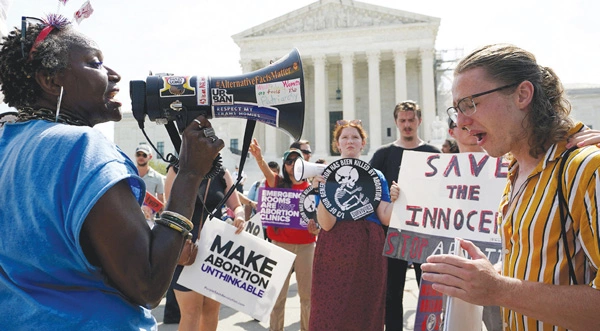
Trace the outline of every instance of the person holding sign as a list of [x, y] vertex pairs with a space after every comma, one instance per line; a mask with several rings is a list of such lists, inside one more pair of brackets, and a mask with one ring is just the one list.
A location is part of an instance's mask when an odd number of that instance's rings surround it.
[[[293, 265], [297, 281], [301, 307], [301, 317], [300, 326], [301, 330], [308, 330], [311, 307], [311, 291], [313, 260], [317, 230], [315, 222], [311, 221], [308, 225], [308, 230], [275, 227], [267, 226], [267, 234], [272, 243], [297, 255]], [[282, 176], [276, 175], [272, 172], [263, 158], [260, 145], [254, 138], [250, 145], [249, 150], [256, 160], [259, 167], [265, 177], [265, 188], [285, 188], [302, 191], [311, 185], [306, 180], [298, 181], [294, 178], [294, 163], [297, 158], [303, 158], [301, 150], [291, 149], [285, 152], [283, 156], [283, 163]], [[277, 299], [270, 317], [270, 331], [282, 331], [284, 326], [285, 305], [291, 273], [287, 277]]]
[[[436, 147], [426, 143], [418, 136], [418, 129], [422, 121], [422, 112], [419, 105], [411, 100], [405, 100], [395, 106], [393, 114], [395, 123], [400, 133], [398, 139], [377, 149], [369, 162], [371, 166], [381, 171], [388, 180], [388, 185], [397, 181], [402, 160], [405, 151], [412, 151], [436, 153], [442, 152]], [[391, 331], [402, 331], [404, 322], [403, 315], [403, 298], [408, 262], [402, 259], [388, 258], [388, 273], [386, 307], [386, 330]], [[413, 263], [417, 283], [420, 283], [421, 270], [419, 263]]]
[[498, 274], [482, 252], [471, 241], [461, 240], [461, 245], [472, 259], [449, 255], [431, 255], [422, 266], [424, 279], [434, 283], [433, 288], [443, 293], [477, 305], [498, 305], [503, 307], [504, 330], [599, 330], [598, 309], [600, 302], [600, 282], [599, 215], [600, 199], [597, 195], [600, 175], [600, 149], [595, 145], [567, 151], [567, 138], [586, 129], [582, 123], [573, 121], [569, 116], [570, 107], [559, 79], [552, 69], [538, 65], [534, 55], [513, 45], [497, 44], [479, 48], [460, 61], [455, 70], [452, 91], [455, 106], [448, 108], [448, 115], [461, 127], [477, 138], [477, 144], [493, 157], [500, 157], [507, 153], [512, 155], [507, 184], [500, 204], [498, 220], [503, 248], [502, 274]]
[[[399, 193], [399, 186], [393, 182], [389, 191], [386, 179], [381, 172], [371, 168], [380, 183], [381, 193], [381, 200], [373, 213], [356, 220], [346, 218], [340, 219], [333, 215], [325, 206], [324, 200], [317, 206], [317, 216], [322, 229], [315, 252], [310, 330], [384, 330], [384, 324], [387, 260], [382, 254], [385, 236], [382, 226], [389, 224], [393, 206], [389, 201], [395, 201]], [[339, 151], [343, 160], [353, 159], [357, 161], [366, 143], [367, 135], [359, 120], [348, 121], [340, 120], [333, 133], [332, 146], [335, 151]], [[313, 187], [327, 182], [321, 174], [313, 179]], [[353, 178], [352, 190], [359, 191], [359, 179]], [[343, 211], [347, 205], [346, 201], [337, 207]], [[344, 179], [338, 178], [342, 186], [347, 185]], [[336, 197], [328, 197], [328, 200], [337, 201]], [[359, 171], [349, 171], [349, 176]], [[357, 192], [356, 196], [360, 197], [362, 192]], [[371, 183], [372, 177], [366, 176]], [[367, 168], [369, 163], [363, 162]]]
[[[179, 330], [216, 330], [219, 318], [220, 303], [177, 283], [184, 266], [179, 264], [175, 271], [171, 285], [180, 310]], [[204, 224], [209, 218], [209, 213], [215, 209], [226, 193], [235, 183], [227, 168], [222, 167], [215, 177], [203, 180], [198, 189], [194, 213], [191, 219], [195, 229], [192, 233], [192, 240], [196, 241]], [[244, 228], [245, 216], [244, 209], [239, 200], [237, 194], [231, 194], [225, 205], [235, 212], [233, 225], [236, 229], [236, 234], [241, 233]], [[167, 198], [176, 199], [180, 196], [173, 196], [171, 190], [173, 182], [177, 176], [178, 172], [177, 168], [169, 166], [165, 186], [165, 191]], [[223, 216], [221, 210], [214, 210], [214, 216], [219, 219]]]

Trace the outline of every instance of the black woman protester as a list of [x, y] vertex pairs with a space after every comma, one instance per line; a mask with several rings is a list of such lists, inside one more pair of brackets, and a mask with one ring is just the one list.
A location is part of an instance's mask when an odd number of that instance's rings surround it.
[[140, 207], [144, 199], [145, 185], [128, 156], [92, 126], [100, 123], [121, 120], [120, 103], [116, 98], [120, 76], [104, 63], [103, 53], [95, 42], [78, 32], [63, 17], [51, 16], [42, 22], [24, 18], [24, 32], [16, 28], [4, 38], [0, 52], [0, 82], [6, 104], [19, 110], [16, 121], [4, 123], [0, 129], [0, 154], [2, 158], [0, 223], [3, 229], [0, 239], [0, 324], [2, 329], [127, 330], [155, 330], [157, 324], [149, 309], [159, 304], [168, 287], [176, 265], [193, 261], [197, 250], [188, 238], [192, 227], [191, 218], [197, 189], [224, 143], [213, 135], [206, 137], [211, 124], [203, 117], [198, 117], [183, 132], [178, 175], [171, 190], [181, 198], [168, 202], [155, 227], [149, 228]]

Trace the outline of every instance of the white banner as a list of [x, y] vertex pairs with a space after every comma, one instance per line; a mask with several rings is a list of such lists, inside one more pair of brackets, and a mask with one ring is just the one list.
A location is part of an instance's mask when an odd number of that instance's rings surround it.
[[[466, 302], [458, 298], [450, 296], [447, 296], [446, 313], [444, 319], [444, 326], [443, 330], [465, 330], [480, 331], [482, 328], [482, 319], [483, 307]], [[459, 248], [455, 250], [455, 255], [462, 257], [466, 257], [466, 252], [461, 248], [458, 239], [455, 239], [455, 247]]]
[[219, 220], [211, 220], [203, 226], [198, 244], [198, 255], [194, 264], [184, 268], [179, 278], [178, 283], [195, 291], [263, 322], [267, 321], [295, 258], [294, 254], [272, 244], [245, 231], [236, 236], [234, 227]]
[[265, 239], [264, 231], [263, 228], [261, 220], [261, 216], [258, 212], [253, 216], [246, 222], [246, 226], [245, 231], [253, 235], [259, 237], [257, 238]]
[[499, 260], [500, 253], [500, 239], [496, 224], [499, 203], [506, 183], [508, 163], [502, 159], [493, 158], [484, 153], [439, 154], [409, 151], [405, 151], [403, 157], [398, 179], [400, 190], [400, 197], [395, 201], [383, 255], [421, 263], [431, 254], [451, 253], [454, 238], [458, 237], [472, 241], [486, 253], [491, 261]]

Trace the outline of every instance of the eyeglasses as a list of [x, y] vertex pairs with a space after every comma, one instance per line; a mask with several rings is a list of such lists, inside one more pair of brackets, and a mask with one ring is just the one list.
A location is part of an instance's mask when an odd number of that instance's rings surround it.
[[143, 153], [138, 153], [137, 152], [136, 157], [142, 157], [146, 158], [147, 156], [147, 154]]
[[22, 16], [21, 33], [21, 43], [22, 57], [24, 58], [26, 57], [25, 48], [25, 44], [27, 27], [27, 23], [33, 21], [37, 24], [40, 25], [44, 23], [41, 19], [33, 17]]
[[481, 96], [502, 90], [511, 87], [518, 85], [521, 82], [511, 84], [502, 86], [494, 89], [479, 93], [460, 99], [455, 107], [450, 107], [447, 109], [447, 113], [451, 120], [455, 123], [457, 123], [458, 110], [464, 115], [469, 116], [473, 115], [476, 111], [476, 105], [473, 99]]
[[304, 154], [310, 155], [312, 152], [312, 151], [304, 149], [301, 149], [301, 152]]
[[295, 162], [297, 158], [289, 158], [287, 159], [286, 159], [284, 163], [287, 165], [291, 165], [295, 163], [293, 162]]
[[349, 120], [351, 121], [345, 120], [338, 120], [336, 123], [337, 126], [353, 125], [356, 126], [362, 126], [362, 121], [357, 119], [353, 120]]
[[49, 14], [44, 20], [32, 17], [22, 16], [21, 33], [21, 45], [22, 55], [25, 59], [25, 42], [27, 27], [27, 22], [32, 20], [43, 27], [39, 32], [33, 43], [31, 48], [28, 53], [27, 62], [31, 61], [32, 57], [40, 43], [42, 43], [55, 28], [59, 30], [70, 24], [69, 20], [63, 16], [58, 14]]

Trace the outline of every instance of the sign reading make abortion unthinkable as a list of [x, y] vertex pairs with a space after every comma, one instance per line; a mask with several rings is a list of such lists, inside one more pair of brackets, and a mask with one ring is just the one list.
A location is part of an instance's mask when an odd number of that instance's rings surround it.
[[344, 158], [335, 161], [328, 165], [321, 175], [325, 178], [325, 183], [319, 183], [319, 193], [321, 201], [326, 209], [338, 219], [351, 220], [357, 220], [362, 219], [375, 212], [381, 200], [382, 194], [381, 180], [373, 168], [366, 162], [359, 159], [351, 158]]
[[484, 252], [492, 263], [496, 263], [500, 258], [501, 246], [496, 223], [500, 199], [506, 183], [508, 163], [501, 158], [493, 158], [484, 153], [438, 154], [406, 151], [403, 157], [398, 179], [400, 190], [400, 197], [395, 201], [383, 255], [423, 264], [428, 256], [438, 254], [452, 254], [454, 250], [454, 238], [458, 237], [472, 241]]
[[263, 322], [267, 321], [295, 258], [294, 254], [249, 233], [245, 232], [236, 235], [234, 227], [222, 221], [214, 219], [205, 223], [202, 229], [198, 244], [198, 254], [194, 264], [184, 267], [179, 279], [178, 283], [195, 291]]

